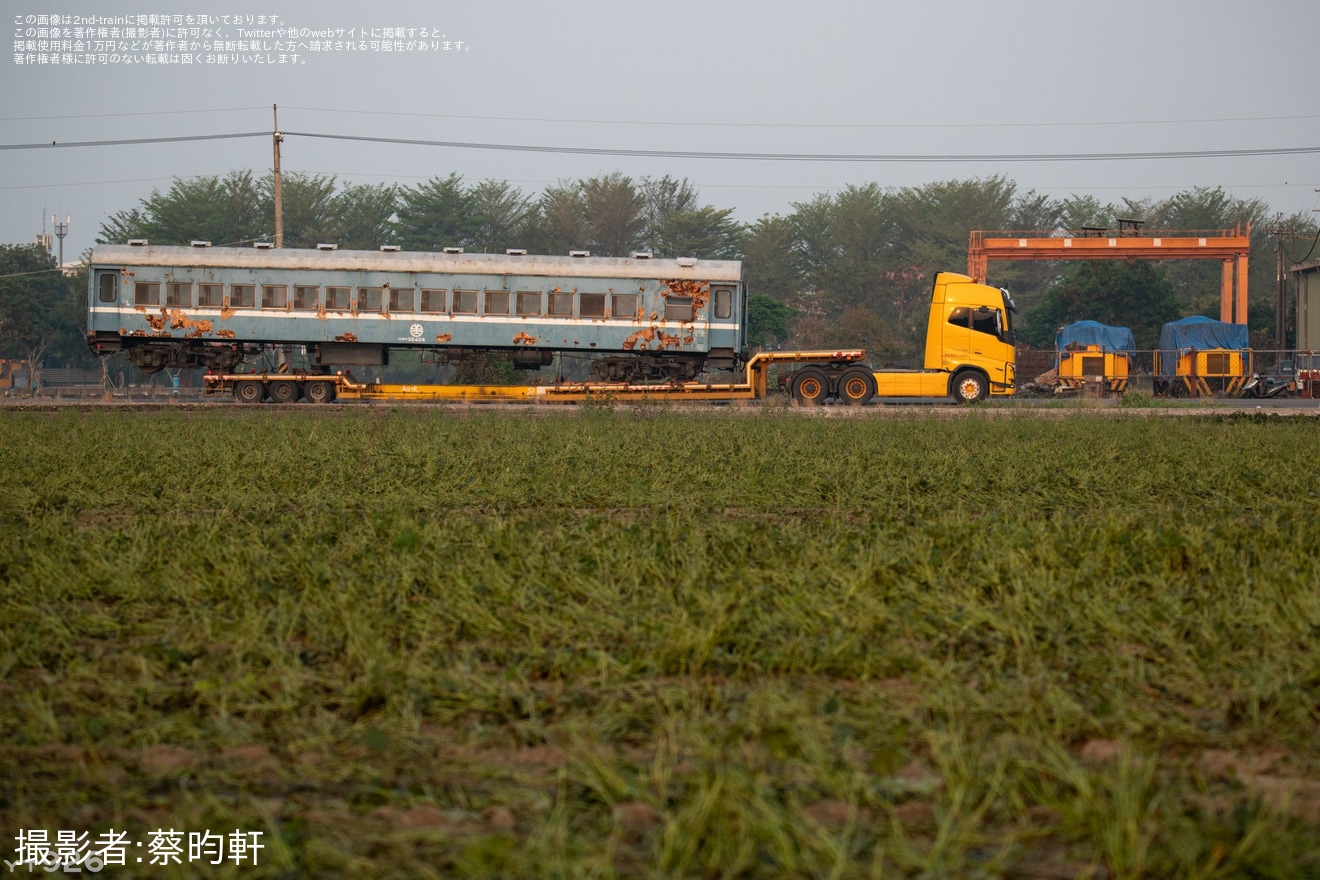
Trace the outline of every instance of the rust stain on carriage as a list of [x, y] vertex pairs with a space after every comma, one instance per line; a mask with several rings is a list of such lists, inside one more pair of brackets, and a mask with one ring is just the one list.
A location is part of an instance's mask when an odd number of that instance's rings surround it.
[[216, 336], [220, 338], [229, 339], [235, 338], [235, 331], [226, 329], [216, 330]]
[[449, 343], [452, 339], [452, 334], [447, 333], [438, 334], [435, 338], [435, 343]]
[[334, 342], [349, 343], [354, 343], [358, 342], [358, 337], [352, 333], [345, 333], [334, 338]]
[[[680, 348], [684, 340], [676, 335], [667, 334], [658, 328], [652, 327], [629, 335], [622, 344], [622, 348], [626, 351], [638, 350], [643, 351], [648, 350], [648, 343], [653, 343], [653, 350], [662, 350], [668, 348]], [[692, 341], [689, 337], [688, 342]]]
[[[213, 323], [209, 320], [194, 320], [190, 318], [179, 309], [168, 312], [170, 330], [186, 330], [185, 338], [199, 338], [212, 331]], [[165, 308], [161, 312], [165, 314]]]
[[708, 302], [710, 293], [710, 283], [706, 281], [701, 281], [682, 279], [662, 280], [667, 292], [662, 290], [662, 297], [692, 297], [694, 310], [702, 308]]
[[318, 302], [317, 310], [316, 314], [317, 318], [323, 321], [327, 320], [327, 314], [324, 305]]
[[226, 320], [234, 315], [234, 311], [227, 303], [221, 310], [220, 314], [221, 320]]
[[167, 317], [166, 309], [162, 308], [161, 315], [157, 316], [148, 314], [144, 316], [151, 328], [155, 331], [160, 331], [164, 329]]
[[538, 341], [538, 337], [533, 336], [524, 332], [519, 332], [513, 339], [513, 345], [533, 345]]

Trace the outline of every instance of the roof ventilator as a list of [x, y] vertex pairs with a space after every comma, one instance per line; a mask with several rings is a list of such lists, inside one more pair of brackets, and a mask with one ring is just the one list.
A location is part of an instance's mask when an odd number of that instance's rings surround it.
[[338, 249], [338, 243], [318, 243], [316, 247], [318, 251], [334, 251]]
[[573, 258], [581, 258], [590, 257], [590, 250], [569, 250], [568, 255]]
[[212, 246], [212, 242], [208, 240], [191, 240], [190, 245], [195, 248], [207, 248]]
[[148, 244], [148, 239], [129, 239], [127, 243], [129, 247], [146, 247]]
[[454, 254], [456, 255], [465, 253], [463, 247], [443, 247], [443, 253], [448, 254]]
[[385, 244], [380, 246], [380, 252], [395, 253], [400, 252], [402, 246], [395, 244]]

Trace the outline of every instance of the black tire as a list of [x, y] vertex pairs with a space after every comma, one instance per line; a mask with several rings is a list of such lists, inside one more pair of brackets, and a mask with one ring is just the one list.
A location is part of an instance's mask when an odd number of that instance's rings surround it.
[[236, 383], [233, 390], [234, 399], [245, 404], [252, 403], [261, 403], [266, 397], [266, 390], [263, 382], [247, 380]]
[[952, 394], [956, 402], [960, 404], [969, 404], [978, 402], [986, 397], [988, 390], [988, 384], [986, 378], [980, 373], [968, 370], [958, 374], [954, 377], [952, 385]]
[[271, 400], [276, 403], [284, 404], [297, 402], [301, 396], [296, 381], [278, 380], [270, 383], [268, 392]]
[[335, 396], [335, 392], [334, 385], [328, 381], [309, 381], [305, 387], [304, 394], [308, 401], [314, 404], [321, 404], [328, 403], [334, 400]]
[[827, 377], [823, 371], [815, 368], [805, 368], [794, 375], [791, 386], [791, 392], [795, 401], [801, 405], [810, 406], [823, 405], [829, 395], [829, 385]]
[[838, 397], [846, 404], [852, 406], [861, 406], [868, 402], [875, 396], [877, 389], [875, 378], [871, 372], [863, 368], [856, 367], [846, 370], [840, 378], [838, 384]]

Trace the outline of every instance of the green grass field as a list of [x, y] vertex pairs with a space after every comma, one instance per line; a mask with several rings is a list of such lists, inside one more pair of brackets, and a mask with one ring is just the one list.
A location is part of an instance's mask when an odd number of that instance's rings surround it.
[[109, 877], [1023, 877], [1320, 877], [1320, 426], [1313, 418], [1171, 417], [1168, 413], [895, 409], [867, 418], [833, 418], [773, 408], [721, 412], [595, 407], [518, 413], [370, 407], [0, 414], [0, 822], [9, 853], [21, 829], [125, 830], [139, 842], [152, 830], [263, 832], [259, 864], [109, 867]]

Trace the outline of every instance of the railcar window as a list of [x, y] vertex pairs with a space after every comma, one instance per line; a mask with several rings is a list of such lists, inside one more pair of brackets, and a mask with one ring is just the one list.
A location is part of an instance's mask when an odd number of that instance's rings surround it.
[[452, 313], [457, 314], [476, 314], [478, 309], [478, 292], [474, 290], [463, 290], [455, 289], [453, 293]]
[[717, 319], [727, 319], [731, 317], [732, 311], [732, 290], [728, 288], [716, 288], [714, 291], [714, 317]]
[[262, 285], [262, 309], [283, 309], [287, 307], [288, 301], [287, 286], [281, 285]]
[[510, 295], [508, 291], [495, 291], [487, 290], [484, 295], [484, 315], [509, 315], [510, 301]]
[[348, 310], [350, 306], [350, 296], [351, 288], [345, 287], [329, 286], [325, 288], [325, 308], [332, 310], [341, 311]]
[[519, 291], [517, 294], [517, 314], [520, 316], [539, 316], [541, 313], [541, 293], [538, 291]]
[[613, 294], [612, 299], [610, 317], [614, 319], [629, 320], [637, 318], [638, 308], [638, 294]]
[[199, 307], [204, 307], [219, 308], [223, 306], [223, 284], [203, 283], [199, 285], [199, 292], [198, 303]]
[[442, 313], [446, 311], [446, 290], [424, 289], [421, 292], [421, 312], [438, 312]]
[[293, 308], [301, 310], [314, 310], [318, 308], [319, 304], [319, 287], [313, 286], [294, 286], [294, 295]]
[[669, 297], [665, 303], [665, 320], [687, 322], [694, 320], [694, 300], [690, 297]]
[[238, 284], [230, 285], [230, 308], [255, 308], [255, 285]]
[[411, 288], [391, 288], [389, 297], [388, 310], [391, 312], [397, 312], [408, 313], [413, 311], [414, 305], [414, 290]]
[[156, 305], [160, 305], [160, 284], [157, 282], [144, 282], [140, 281], [135, 283], [134, 292], [134, 304], [138, 306]]
[[583, 318], [605, 318], [605, 294], [591, 293], [584, 293], [579, 295], [579, 315]]
[[358, 311], [380, 311], [382, 306], [382, 288], [375, 288], [359, 287], [357, 290], [357, 307]]
[[117, 280], [115, 276], [109, 273], [105, 273], [100, 276], [99, 281], [99, 301], [109, 303], [115, 302], [117, 297]]
[[572, 317], [573, 311], [573, 294], [569, 292], [551, 291], [548, 296], [549, 301], [548, 315], [556, 317]]
[[192, 308], [192, 284], [188, 282], [169, 282], [166, 286], [166, 305], [184, 308]]

